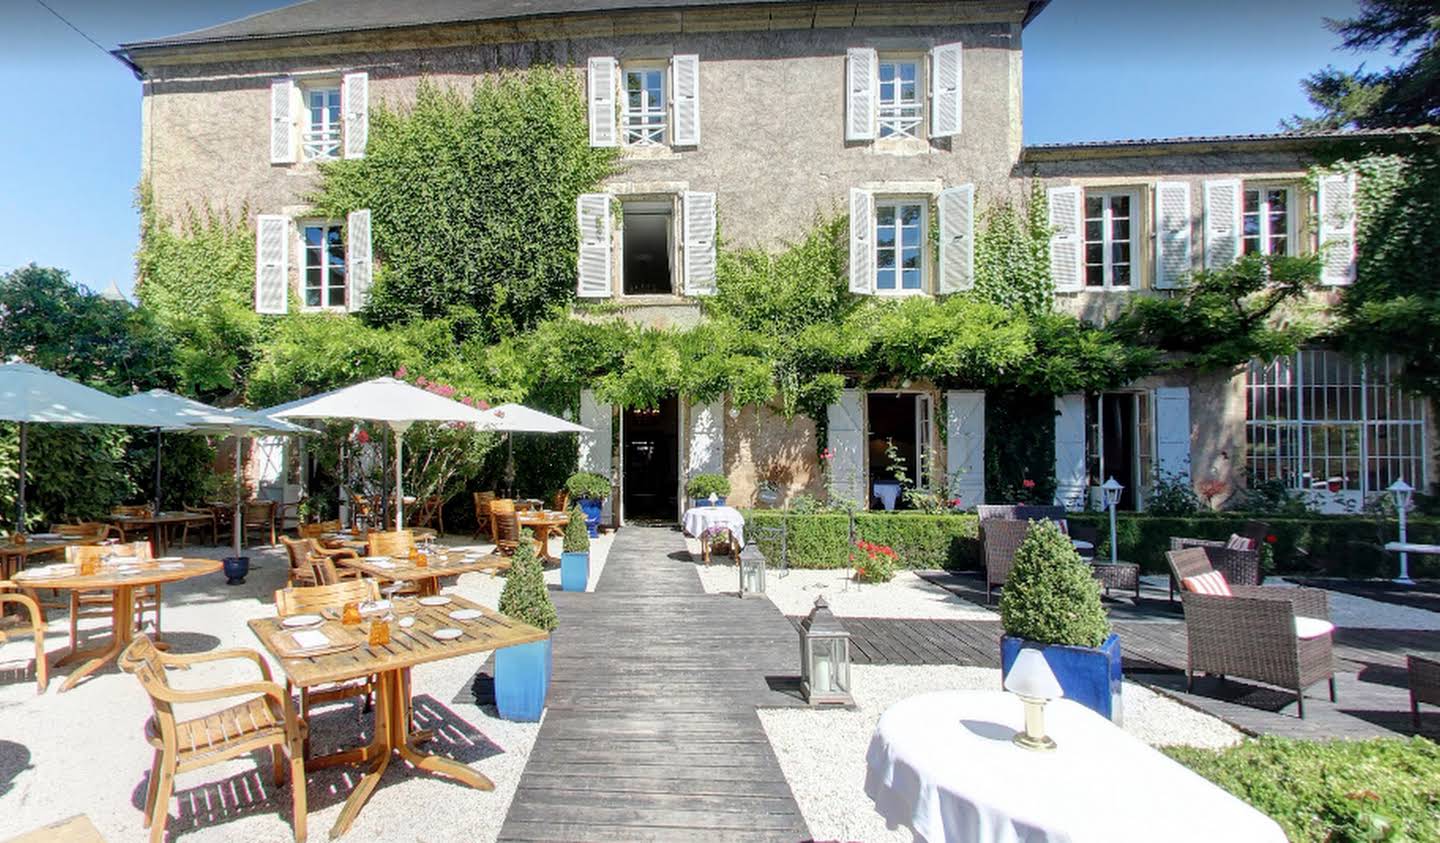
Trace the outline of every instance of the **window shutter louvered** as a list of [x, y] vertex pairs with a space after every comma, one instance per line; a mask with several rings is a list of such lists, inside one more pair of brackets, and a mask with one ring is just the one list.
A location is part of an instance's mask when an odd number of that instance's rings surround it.
[[296, 156], [296, 148], [292, 113], [293, 81], [287, 78], [274, 80], [271, 85], [271, 95], [270, 154], [272, 163], [293, 163]]
[[962, 122], [962, 81], [963, 77], [962, 48], [959, 43], [936, 46], [931, 52], [931, 104], [932, 108], [931, 133], [932, 137], [948, 137], [960, 134]]
[[675, 55], [671, 61], [671, 75], [674, 145], [691, 147], [700, 145], [701, 130], [700, 123], [700, 104], [699, 59], [697, 55]]
[[256, 312], [263, 314], [285, 314], [288, 309], [288, 265], [289, 221], [286, 217], [277, 215], [261, 215], [257, 217], [255, 304]]
[[947, 431], [946, 440], [947, 472], [947, 489], [961, 499], [961, 506], [968, 509], [985, 502], [985, 393], [981, 391], [947, 391], [946, 396]]
[[[612, 404], [598, 402], [593, 390], [583, 389], [580, 395], [580, 424], [590, 430], [577, 434], [578, 454], [578, 469], [598, 474], [613, 481], [612, 465], [613, 461], [613, 415]], [[612, 495], [606, 495], [602, 508], [602, 518], [610, 520], [612, 516]]]
[[938, 200], [939, 248], [940, 273], [939, 293], [948, 294], [972, 288], [974, 283], [974, 244], [973, 240], [974, 222], [973, 216], [974, 186], [969, 184], [941, 191]]
[[1355, 200], [1355, 175], [1350, 173], [1321, 175], [1318, 184], [1319, 239], [1321, 253], [1321, 282], [1327, 285], [1342, 285], [1354, 283], [1356, 276]]
[[1055, 290], [1061, 292], [1079, 291], [1083, 284], [1083, 217], [1084, 195], [1082, 188], [1074, 186], [1050, 188], [1048, 192], [1048, 217], [1052, 232], [1050, 247], [1051, 272]]
[[1055, 504], [1072, 511], [1084, 509], [1087, 488], [1085, 398], [1083, 394], [1068, 394], [1055, 397]]
[[1205, 243], [1204, 265], [1208, 269], [1222, 268], [1232, 263], [1240, 256], [1242, 244], [1241, 239], [1242, 192], [1241, 182], [1233, 179], [1220, 180], [1205, 181], [1205, 217], [1204, 221]]
[[699, 473], [724, 473], [724, 433], [725, 427], [724, 398], [704, 404], [695, 403], [689, 404], [689, 433], [686, 463], [686, 478], [692, 478]]
[[874, 292], [876, 269], [876, 255], [873, 235], [874, 221], [873, 197], [868, 191], [856, 188], [850, 191], [850, 244], [849, 289], [852, 294], [869, 295]]
[[342, 89], [344, 120], [344, 158], [363, 158], [368, 141], [368, 74], [363, 71], [344, 75]]
[[684, 291], [686, 295], [708, 295], [715, 293], [716, 271], [716, 198], [713, 192], [686, 192], [683, 197]]
[[371, 214], [369, 210], [358, 210], [350, 213], [347, 218], [346, 242], [348, 293], [348, 310], [353, 312], [361, 309], [366, 303], [373, 278], [371, 222]]
[[603, 193], [581, 194], [577, 199], [577, 223], [579, 235], [578, 270], [578, 296], [584, 298], [603, 298], [611, 296], [612, 257], [612, 244], [611, 195]]
[[1188, 387], [1166, 387], [1154, 389], [1154, 409], [1156, 448], [1156, 470], [1161, 479], [1179, 479], [1188, 484], [1191, 480], [1191, 433], [1189, 403], [1190, 396]]
[[612, 57], [591, 57], [588, 62], [587, 89], [590, 143], [591, 147], [613, 147], [618, 145], [616, 102], [617, 74], [617, 61]]
[[1186, 182], [1162, 182], [1156, 184], [1155, 210], [1156, 222], [1156, 270], [1154, 288], [1159, 289], [1176, 289], [1183, 285], [1185, 276], [1191, 271], [1191, 232], [1192, 226], [1190, 185]]
[[852, 48], [847, 51], [847, 84], [846, 141], [874, 140], [877, 134], [878, 58], [876, 50], [867, 48]]
[[863, 408], [863, 393], [857, 389], [843, 389], [839, 395], [838, 402], [827, 406], [827, 445], [833, 455], [830, 461], [832, 495], [854, 503], [862, 509], [866, 508], [869, 497], [865, 482], [865, 430]]

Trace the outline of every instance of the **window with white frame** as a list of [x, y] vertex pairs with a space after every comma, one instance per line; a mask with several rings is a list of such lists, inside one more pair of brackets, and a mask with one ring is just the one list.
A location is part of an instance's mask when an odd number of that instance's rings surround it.
[[922, 95], [921, 78], [923, 63], [919, 58], [887, 58], [882, 56], [878, 63], [879, 98], [878, 103], [878, 135], [879, 139], [898, 138], [920, 138], [922, 129], [924, 104]]
[[1294, 217], [1293, 204], [1293, 191], [1286, 187], [1262, 186], [1244, 189], [1243, 224], [1243, 254], [1286, 255], [1292, 254]]
[[1426, 487], [1426, 425], [1424, 400], [1397, 387], [1398, 363], [1392, 358], [1364, 361], [1329, 351], [1309, 350], [1270, 361], [1251, 361], [1247, 373], [1247, 465], [1256, 482], [1278, 481], [1293, 489], [1372, 494], [1381, 492], [1400, 478], [1418, 488]]
[[623, 143], [630, 146], [653, 146], [665, 144], [668, 108], [666, 98], [666, 70], [663, 65], [643, 66], [626, 66], [623, 71]]
[[318, 309], [335, 308], [345, 308], [347, 304], [346, 254], [343, 239], [343, 227], [339, 222], [305, 222], [301, 227], [303, 242], [303, 287], [305, 307]]
[[897, 199], [876, 201], [875, 237], [876, 255], [876, 292], [883, 294], [904, 294], [924, 292], [924, 259], [928, 213], [927, 202], [913, 199]]
[[302, 92], [305, 107], [302, 134], [302, 150], [306, 160], [334, 159], [340, 157], [342, 130], [341, 93], [339, 86], [331, 87], [303, 87]]
[[1092, 288], [1109, 288], [1126, 289], [1135, 287], [1135, 242], [1137, 215], [1139, 204], [1137, 195], [1132, 192], [1086, 191], [1084, 223], [1085, 286]]

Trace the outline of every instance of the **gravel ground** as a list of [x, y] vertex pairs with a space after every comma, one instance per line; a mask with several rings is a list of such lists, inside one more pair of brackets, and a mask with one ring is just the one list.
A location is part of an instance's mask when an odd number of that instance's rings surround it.
[[[783, 577], [774, 571], [767, 571], [766, 582], [767, 595], [785, 615], [807, 615], [812, 608], [816, 597], [823, 594], [835, 615], [843, 617], [876, 617], [918, 619], [998, 620], [997, 613], [962, 599], [928, 582], [911, 571], [899, 571], [891, 582], [883, 584], [862, 584], [849, 580], [847, 569], [815, 570], [793, 569]], [[706, 592], [735, 592], [738, 588], [738, 571], [735, 565], [715, 561], [709, 566], [697, 565]]]
[[[135, 680], [110, 666], [64, 695], [57, 692], [71, 668], [53, 666], [68, 641], [64, 613], [52, 613], [47, 636], [52, 666], [50, 689], [37, 697], [29, 663], [34, 649], [28, 634], [0, 647], [0, 839], [84, 812], [109, 841], [144, 839], [142, 810], [151, 752], [142, 735], [142, 725], [150, 713], [149, 701]], [[472, 686], [488, 654], [422, 665], [413, 671], [416, 722], [437, 732], [430, 750], [460, 760], [493, 779], [496, 790], [482, 793], [394, 762], [345, 839], [363, 840], [488, 841], [496, 839], [541, 724], [515, 724], [496, 718], [493, 706], [477, 706]], [[200, 841], [290, 841], [290, 787], [276, 789], [268, 775], [268, 759], [257, 754], [179, 776], [169, 824], [173, 836]], [[229, 587], [220, 574], [165, 587], [164, 632], [176, 652], [191, 653], [231, 647], [260, 648], [244, 621], [273, 615], [273, 590], [283, 586], [287, 564], [283, 548], [251, 548], [252, 572], [243, 586]], [[311, 717], [312, 749], [317, 754], [363, 743], [372, 720], [354, 700], [316, 708]], [[312, 772], [308, 789], [310, 839], [324, 839], [357, 778], [354, 767]], [[171, 674], [172, 685], [193, 688], [247, 681], [256, 675], [249, 663], [225, 662]], [[505, 580], [489, 574], [465, 574], [446, 590], [495, 607]], [[592, 543], [591, 588], [602, 569], [612, 538], [604, 536]], [[228, 554], [228, 548], [188, 548], [179, 553], [216, 558]], [[205, 713], [220, 706], [209, 704], [176, 712], [182, 717]], [[546, 580], [558, 584], [558, 569], [546, 572]], [[417, 810], [417, 806], [443, 806], [444, 810]], [[271, 660], [275, 678], [284, 676]]]
[[[1440, 630], [1440, 613], [1433, 612], [1418, 608], [1380, 601], [1335, 590], [1328, 590], [1331, 620], [1337, 627], [1350, 627], [1384, 629]], [[1296, 587], [1294, 583], [1279, 577], [1270, 577], [1265, 580], [1265, 586], [1284, 587]]]
[[[760, 717], [809, 828], [816, 839], [907, 842], [913, 839], [908, 829], [889, 830], [864, 793], [865, 754], [882, 711], [902, 699], [929, 691], [964, 689], [1000, 689], [998, 669], [950, 666], [854, 666], [851, 673], [857, 710], [761, 709]], [[1216, 747], [1238, 743], [1242, 735], [1226, 724], [1132, 683], [1124, 684], [1125, 730], [1153, 745], [1177, 744]]]

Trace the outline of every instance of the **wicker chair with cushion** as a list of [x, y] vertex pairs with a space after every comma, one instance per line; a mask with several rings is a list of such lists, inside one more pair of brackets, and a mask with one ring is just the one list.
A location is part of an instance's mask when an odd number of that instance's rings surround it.
[[[281, 535], [280, 540], [286, 548], [289, 561], [289, 574], [288, 585], [317, 585], [310, 561], [310, 556], [320, 556], [328, 559], [343, 558], [355, 558], [359, 555], [353, 550], [348, 548], [328, 549], [321, 546], [316, 538], [291, 539]], [[338, 576], [342, 578], [353, 578], [359, 576], [359, 571], [351, 568], [341, 568]]]
[[1029, 521], [1002, 519], [993, 519], [985, 522], [982, 534], [982, 553], [984, 558], [986, 578], [986, 596], [987, 604], [991, 602], [992, 587], [1004, 584], [1013, 565], [1016, 553], [1028, 532], [1030, 525]]
[[497, 499], [491, 503], [491, 533], [498, 552], [509, 555], [514, 553], [520, 542], [520, 531], [516, 513], [515, 501], [509, 499]]
[[473, 538], [479, 539], [483, 533], [488, 536], [491, 532], [491, 524], [490, 505], [495, 499], [495, 494], [492, 490], [485, 492], [476, 492], [472, 493], [476, 526]]
[[[79, 619], [96, 617], [108, 619], [112, 617], [114, 591], [84, 591], [70, 590], [69, 595], [69, 637], [71, 652], [79, 650]], [[153, 558], [149, 541], [138, 541], [126, 544], [71, 546], [66, 548], [66, 562], [77, 565], [94, 560], [102, 560], [107, 556], [133, 556], [143, 561]], [[153, 613], [155, 640], [161, 640], [161, 614], [163, 587], [160, 583], [139, 588], [135, 592], [135, 626], [143, 627], [145, 612]]]
[[[289, 588], [275, 591], [275, 600], [278, 614], [282, 617], [298, 614], [317, 613], [327, 609], [338, 609], [349, 603], [379, 600], [380, 594], [377, 583], [368, 579], [353, 579], [345, 581], [311, 587]], [[311, 708], [317, 704], [364, 696], [362, 711], [369, 711], [372, 704], [372, 695], [378, 685], [378, 679], [374, 674], [364, 678], [300, 688], [301, 718], [308, 720]], [[287, 677], [285, 688], [287, 695], [293, 690]], [[307, 738], [303, 752], [308, 758], [309, 746]], [[327, 559], [317, 558], [319, 563], [334, 565]]]
[[[1187, 639], [1187, 689], [1192, 688], [1194, 673], [1241, 677], [1295, 691], [1299, 716], [1304, 719], [1304, 689], [1318, 682], [1328, 680], [1331, 702], [1336, 700], [1332, 646], [1333, 626], [1329, 621], [1328, 594], [1324, 590], [1307, 588], [1270, 588], [1246, 585], [1232, 585], [1228, 594], [1201, 594], [1182, 587]], [[1166, 555], [1172, 574], [1181, 583], [1215, 572], [1203, 546], [1169, 551]]]
[[[1245, 550], [1228, 547], [1228, 541], [1170, 537], [1170, 551], [1177, 551], [1193, 548], [1202, 549], [1207, 558], [1209, 567], [1222, 572], [1230, 585], [1260, 586], [1263, 576], [1260, 566], [1260, 554], [1258, 549]], [[1179, 582], [1172, 574], [1170, 582], [1170, 597], [1172, 601]]]

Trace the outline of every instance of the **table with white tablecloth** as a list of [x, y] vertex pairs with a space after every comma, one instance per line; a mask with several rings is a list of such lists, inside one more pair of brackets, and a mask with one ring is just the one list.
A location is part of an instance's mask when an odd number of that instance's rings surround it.
[[691, 537], [702, 538], [708, 533], [727, 529], [733, 536], [737, 545], [744, 546], [744, 516], [738, 509], [728, 506], [700, 506], [687, 509], [683, 515], [682, 524], [685, 533]]
[[1045, 707], [1045, 730], [1059, 745], [1053, 752], [1037, 752], [1014, 745], [1012, 736], [1023, 727], [1023, 706], [1018, 696], [998, 691], [946, 691], [911, 697], [884, 711], [868, 750], [865, 791], [890, 826], [910, 826], [918, 841], [979, 843], [1123, 843], [1127, 841], [1245, 841], [1249, 843], [1285, 843], [1285, 834], [1271, 818], [1132, 736], [1089, 709], [1066, 699], [1053, 700]]

